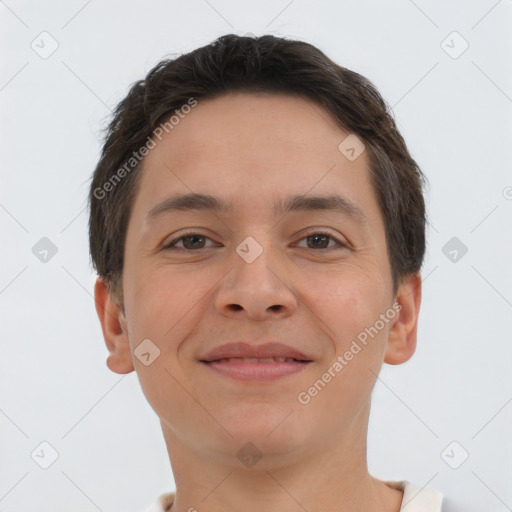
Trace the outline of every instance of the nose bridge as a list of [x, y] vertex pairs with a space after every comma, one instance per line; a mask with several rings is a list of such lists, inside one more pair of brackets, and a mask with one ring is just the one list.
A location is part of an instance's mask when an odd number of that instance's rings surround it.
[[273, 272], [276, 260], [274, 252], [275, 248], [272, 243], [271, 239], [271, 235], [260, 230], [252, 235], [246, 236], [238, 245], [235, 249], [236, 257], [234, 257], [234, 278], [238, 285], [243, 285], [244, 280], [249, 285], [256, 286], [256, 290], [260, 292], [273, 288], [275, 277]]
[[233, 265], [223, 284], [219, 288], [216, 301], [218, 309], [225, 312], [227, 311], [244, 309], [248, 315], [264, 315], [267, 311], [293, 310], [294, 296], [286, 282], [286, 275], [279, 275], [284, 273], [283, 266], [278, 264], [280, 259], [276, 253], [270, 235], [261, 229], [257, 233], [245, 237], [236, 247], [232, 259]]
[[260, 259], [260, 265], [262, 260], [267, 261], [272, 250], [271, 236], [266, 233], [264, 234], [259, 232], [253, 236], [251, 235], [245, 237], [238, 245], [235, 250], [239, 257], [246, 263], [249, 265]]

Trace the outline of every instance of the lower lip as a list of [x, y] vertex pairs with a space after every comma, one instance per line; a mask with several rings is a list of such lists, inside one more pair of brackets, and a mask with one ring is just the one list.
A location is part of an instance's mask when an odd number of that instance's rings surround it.
[[286, 362], [264, 363], [232, 362], [213, 362], [209, 363], [202, 363], [215, 371], [238, 380], [246, 381], [249, 380], [253, 381], [272, 380], [289, 375], [298, 373], [308, 366], [310, 362]]

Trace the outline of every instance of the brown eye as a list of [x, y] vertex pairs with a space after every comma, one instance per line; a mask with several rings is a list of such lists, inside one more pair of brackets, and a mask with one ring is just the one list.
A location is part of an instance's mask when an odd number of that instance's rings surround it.
[[[327, 250], [346, 247], [346, 245], [330, 234], [321, 232], [316, 232], [318, 233], [313, 233], [302, 238], [308, 241], [306, 248], [313, 249], [323, 250]], [[334, 241], [336, 245], [328, 247], [330, 241]]]
[[[209, 238], [199, 234], [194, 233], [192, 234], [188, 234], [184, 236], [174, 239], [163, 247], [163, 249], [170, 249], [176, 246], [178, 250], [186, 250], [191, 251], [205, 248], [205, 241], [210, 240]], [[181, 247], [176, 245], [180, 243], [184, 244]]]
[[[190, 252], [206, 248], [206, 241], [212, 239], [197, 233], [190, 233], [174, 239], [164, 246], [163, 249], [171, 250], [186, 251]], [[325, 251], [348, 247], [344, 243], [339, 240], [328, 233], [316, 232], [306, 236], [301, 240], [307, 240], [307, 249], [325, 250]], [[334, 242], [334, 245], [329, 246], [330, 242]]]
[[314, 246], [311, 248], [317, 248], [324, 249], [328, 247], [330, 237], [328, 235], [316, 234], [315, 235], [311, 235], [306, 238], [312, 242], [310, 243]]

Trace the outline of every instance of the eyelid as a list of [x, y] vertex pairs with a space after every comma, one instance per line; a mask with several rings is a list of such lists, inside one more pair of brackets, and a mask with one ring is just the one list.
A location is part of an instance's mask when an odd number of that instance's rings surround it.
[[317, 249], [317, 252], [334, 250], [341, 248], [351, 248], [350, 243], [343, 237], [334, 234], [329, 230], [325, 228], [309, 228], [301, 237], [299, 241], [301, 241], [305, 238], [315, 235], [322, 235], [327, 236], [331, 239], [335, 241], [338, 245], [337, 247], [332, 247], [324, 249]]
[[[325, 228], [310, 228], [300, 236], [299, 242], [310, 236], [317, 235], [323, 235], [328, 237], [335, 242], [338, 246], [327, 248], [315, 249], [305, 248], [317, 252], [325, 252], [343, 248], [351, 249], [351, 245], [345, 238], [333, 234]], [[173, 237], [172, 239], [167, 242], [162, 244], [161, 249], [171, 249], [184, 238], [192, 236], [199, 236], [213, 241], [212, 238], [200, 232], [201, 227], [196, 229], [190, 229]], [[177, 251], [191, 252], [198, 252], [202, 249], [207, 249], [207, 247], [194, 250], [178, 248], [173, 249]]]
[[[194, 235], [203, 237], [207, 239], [212, 240], [212, 238], [207, 235], [200, 232], [202, 228], [198, 228], [194, 229], [189, 229], [184, 232], [175, 235], [170, 239], [166, 242], [162, 243], [161, 248], [164, 249], [169, 249], [172, 247], [171, 244], [176, 244], [182, 239], [187, 237], [194, 236]], [[187, 251], [188, 252], [192, 252], [192, 250], [177, 248], [177, 250]]]

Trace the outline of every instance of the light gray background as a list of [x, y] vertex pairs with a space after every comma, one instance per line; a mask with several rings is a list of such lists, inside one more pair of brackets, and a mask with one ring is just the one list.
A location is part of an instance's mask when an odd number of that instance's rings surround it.
[[[417, 353], [404, 366], [384, 366], [375, 389], [369, 429], [369, 469], [375, 477], [409, 481], [437, 489], [445, 495], [446, 511], [511, 511], [512, 411], [511, 354], [512, 262], [511, 226], [512, 206], [511, 145], [512, 80], [510, 60], [512, 1], [433, 2], [405, 0], [388, 1], [254, 1], [212, 0], [127, 2], [90, 0], [32, 2], [0, 0], [0, 36], [3, 49], [0, 69], [1, 151], [0, 227], [2, 235], [0, 297], [2, 353], [0, 359], [0, 509], [4, 511], [142, 511], [159, 493], [175, 489], [158, 419], [141, 392], [135, 373], [122, 376], [110, 372], [105, 363], [107, 354], [92, 297], [94, 277], [88, 255], [86, 196], [90, 177], [99, 156], [101, 131], [112, 109], [131, 85], [167, 54], [192, 50], [227, 32], [284, 35], [314, 43], [338, 63], [370, 78], [390, 104], [411, 152], [430, 181], [427, 197], [430, 220]], [[59, 251], [44, 264], [31, 250], [42, 237], [48, 237]], [[469, 249], [453, 263], [442, 249], [455, 236]], [[45, 30], [59, 43], [56, 51], [44, 60], [30, 45], [51, 49], [49, 36], [38, 36]], [[45, 470], [38, 463], [50, 462], [51, 450], [40, 443], [47, 442], [59, 453], [56, 461]], [[445, 460], [457, 465], [467, 450], [469, 457], [458, 469], [452, 469]], [[456, 30], [470, 46], [458, 57], [463, 41], [452, 34]]]

